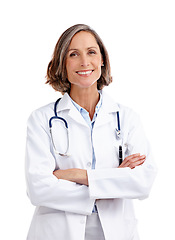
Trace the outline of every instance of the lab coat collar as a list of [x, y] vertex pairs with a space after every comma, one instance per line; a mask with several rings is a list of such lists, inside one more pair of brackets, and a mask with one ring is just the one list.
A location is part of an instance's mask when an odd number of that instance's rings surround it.
[[65, 110], [70, 110], [73, 106], [73, 105], [69, 96], [68, 93], [65, 93], [57, 106], [57, 113], [58, 113]]
[[119, 111], [119, 105], [114, 101], [116, 100], [113, 100], [104, 90], [102, 91], [103, 97], [103, 101], [102, 105], [103, 111], [105, 111], [107, 113], [113, 113]]
[[89, 127], [85, 120], [82, 116], [81, 114], [74, 105], [69, 95], [67, 94], [69, 93], [65, 93], [61, 100], [60, 101], [57, 107], [57, 111], [58, 115], [59, 116], [61, 112], [66, 112], [67, 110], [67, 115], [75, 121], [87, 127]]
[[115, 113], [115, 115], [118, 110], [119, 112], [119, 107], [117, 103], [103, 90], [102, 92], [103, 96], [103, 97], [102, 101], [103, 100], [101, 108], [99, 112], [96, 120], [95, 125], [94, 127], [98, 127], [112, 121], [113, 119], [113, 117], [111, 117], [112, 113]]
[[[102, 98], [102, 105], [98, 114], [98, 116], [96, 120], [96, 126], [102, 125], [110, 121], [111, 121], [111, 113], [117, 113], [115, 112], [119, 111], [119, 107], [117, 103], [103, 90], [102, 92], [101, 90]], [[71, 118], [80, 123], [86, 126], [88, 126], [86, 122], [82, 117], [80, 113], [73, 104], [68, 93], [65, 93], [58, 105], [57, 108], [57, 112], [59, 116], [59, 112], [68, 110], [68, 114]]]
[[[110, 113], [119, 111], [119, 107], [117, 103], [103, 90], [102, 92], [101, 90], [102, 98], [102, 106], [103, 110], [107, 113]], [[61, 111], [68, 110], [72, 109], [73, 108], [73, 104], [68, 93], [65, 93], [62, 98], [60, 102], [59, 101], [59, 106], [57, 106], [57, 113]]]

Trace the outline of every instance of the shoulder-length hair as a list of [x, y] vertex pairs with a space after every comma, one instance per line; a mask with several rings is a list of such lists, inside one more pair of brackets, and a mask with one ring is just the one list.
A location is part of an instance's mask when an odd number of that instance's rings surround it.
[[66, 59], [68, 51], [71, 41], [75, 34], [79, 32], [84, 31], [91, 33], [95, 38], [102, 54], [103, 64], [101, 71], [101, 75], [97, 82], [97, 86], [98, 90], [101, 90], [104, 86], [108, 86], [112, 81], [110, 64], [109, 59], [108, 53], [101, 39], [97, 33], [87, 25], [81, 24], [77, 24], [67, 29], [60, 37], [55, 47], [52, 58], [48, 65], [46, 79], [47, 79], [46, 83], [49, 83], [56, 91], [60, 91], [63, 95], [65, 92], [70, 93], [71, 84], [67, 78], [66, 63]]

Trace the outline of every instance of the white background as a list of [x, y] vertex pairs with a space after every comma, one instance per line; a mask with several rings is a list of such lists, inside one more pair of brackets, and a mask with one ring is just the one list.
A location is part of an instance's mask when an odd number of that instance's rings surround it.
[[26, 133], [26, 124], [29, 114], [35, 109], [50, 102], [54, 101], [61, 95], [54, 91], [51, 87], [44, 84], [47, 66], [53, 52], [54, 47], [60, 35], [66, 28], [78, 23], [84, 23], [89, 25], [97, 31], [103, 40], [109, 52], [114, 82], [105, 90], [119, 102], [132, 108], [140, 114], [146, 133], [152, 145], [156, 162], [159, 168], [159, 172], [149, 199], [142, 201], [136, 200], [136, 210], [139, 221], [139, 229], [141, 240], [170, 239], [175, 239], [174, 221], [175, 207], [175, 161], [174, 150], [175, 118], [174, 107], [175, 99], [174, 95], [175, 87], [175, 12], [174, 1], [166, 0], [141, 0], [103, 1], [99, 0], [80, 1], [76, 0], [70, 1], [42, 1], [32, 0], [28, 1], [22, 0], [10, 1], [6, 0], [0, 3], [0, 32], [1, 36], [0, 53], [0, 98], [1, 123], [0, 128], [1, 145], [0, 202], [0, 217], [4, 220], [1, 222], [0, 239], [12, 239], [25, 240], [34, 209], [27, 198], [26, 193], [24, 170], [25, 143]]

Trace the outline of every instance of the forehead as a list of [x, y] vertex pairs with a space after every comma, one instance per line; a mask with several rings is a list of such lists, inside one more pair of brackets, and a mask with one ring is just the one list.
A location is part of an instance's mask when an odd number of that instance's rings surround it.
[[74, 35], [74, 37], [73, 37], [69, 46], [69, 49], [75, 49], [94, 47], [92, 46], [97, 47], [99, 48], [98, 44], [94, 36], [94, 35], [89, 32], [83, 31], [80, 32]]

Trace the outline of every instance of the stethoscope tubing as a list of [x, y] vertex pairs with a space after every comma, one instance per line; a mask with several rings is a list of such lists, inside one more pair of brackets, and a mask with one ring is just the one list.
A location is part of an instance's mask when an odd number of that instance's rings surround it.
[[68, 124], [66, 120], [64, 118], [56, 116], [54, 116], [50, 118], [49, 123], [49, 128], [52, 128], [52, 122], [54, 119], [63, 121], [65, 125], [65, 126], [68, 130]]
[[[70, 154], [68, 153], [69, 147], [69, 136], [68, 125], [67, 121], [63, 118], [58, 116], [57, 112], [57, 108], [58, 104], [61, 99], [60, 97], [55, 103], [54, 106], [54, 112], [55, 116], [51, 117], [49, 120], [49, 125], [51, 137], [52, 142], [54, 150], [56, 151], [54, 152], [62, 156], [69, 156]], [[65, 126], [67, 134], [67, 148], [65, 152], [63, 153], [61, 153], [56, 150], [56, 145], [55, 147], [52, 131], [52, 121], [54, 120], [62, 120], [60, 121], [64, 122], [64, 126]], [[120, 120], [119, 111], [117, 111], [117, 124], [118, 128], [114, 129], [116, 130], [116, 134], [118, 140], [121, 136], [120, 137], [121, 131]]]
[[[52, 142], [54, 150], [56, 151], [54, 152], [62, 156], [69, 156], [68, 149], [69, 151], [69, 136], [68, 125], [67, 121], [63, 118], [62, 117], [58, 117], [57, 110], [57, 106], [59, 102], [62, 99], [60, 98], [55, 102], [54, 107], [54, 112], [55, 116], [51, 117], [49, 120], [49, 125], [51, 137]], [[55, 120], [60, 120], [64, 122], [64, 125], [66, 129], [67, 135], [67, 148], [65, 152], [63, 153], [58, 152], [56, 149], [56, 147], [54, 143], [52, 131], [52, 121]]]

